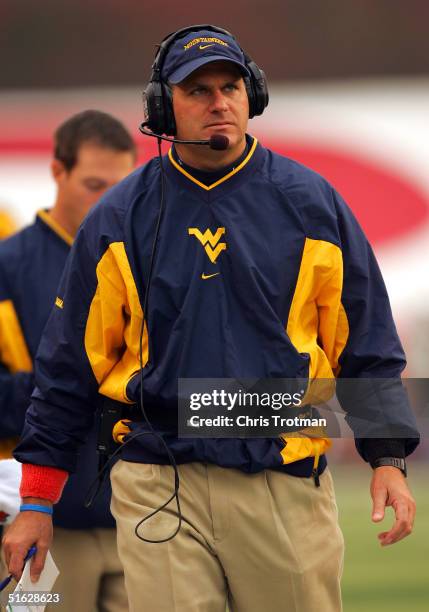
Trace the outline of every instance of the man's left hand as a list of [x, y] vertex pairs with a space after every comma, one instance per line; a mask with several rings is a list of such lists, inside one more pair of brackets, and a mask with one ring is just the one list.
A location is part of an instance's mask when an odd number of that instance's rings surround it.
[[392, 527], [389, 531], [377, 534], [381, 544], [383, 546], [395, 543], [408, 535], [412, 532], [416, 509], [416, 505], [409, 489], [405, 478], [401, 471], [397, 468], [392, 466], [383, 466], [374, 469], [370, 490], [373, 502], [372, 518], [373, 522], [379, 522], [383, 520], [386, 506], [392, 506], [395, 513], [395, 521]]

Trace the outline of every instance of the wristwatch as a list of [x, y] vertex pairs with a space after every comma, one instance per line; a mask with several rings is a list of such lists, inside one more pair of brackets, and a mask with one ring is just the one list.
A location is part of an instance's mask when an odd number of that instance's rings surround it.
[[392, 466], [398, 468], [402, 472], [405, 477], [407, 477], [406, 463], [404, 458], [390, 457], [381, 457], [370, 462], [370, 464], [373, 469], [378, 467], [387, 466]]

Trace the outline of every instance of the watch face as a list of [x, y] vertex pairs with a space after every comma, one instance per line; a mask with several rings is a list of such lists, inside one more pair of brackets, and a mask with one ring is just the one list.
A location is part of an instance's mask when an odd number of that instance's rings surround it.
[[405, 468], [405, 461], [402, 459], [397, 458], [393, 458], [392, 465], [399, 468], [399, 469], [404, 470]]

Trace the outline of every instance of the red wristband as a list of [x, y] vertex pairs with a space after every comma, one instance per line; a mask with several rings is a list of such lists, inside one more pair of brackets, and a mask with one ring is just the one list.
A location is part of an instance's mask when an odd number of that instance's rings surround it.
[[57, 503], [61, 496], [65, 484], [68, 478], [68, 472], [61, 469], [46, 466], [42, 466], [30, 464], [22, 464], [22, 477], [20, 489], [20, 494], [22, 498], [31, 497], [45, 499], [53, 503]]

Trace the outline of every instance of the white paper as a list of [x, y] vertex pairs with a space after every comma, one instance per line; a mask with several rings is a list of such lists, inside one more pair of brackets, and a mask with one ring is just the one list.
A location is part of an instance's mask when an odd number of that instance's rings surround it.
[[[21, 578], [16, 587], [14, 593], [18, 592], [27, 591], [38, 592], [42, 591], [46, 592], [50, 592], [59, 574], [59, 571], [49, 551], [48, 552], [44, 568], [37, 582], [33, 583], [30, 578], [30, 567], [32, 559], [29, 559], [26, 563]], [[19, 606], [9, 604], [7, 607], [7, 612], [44, 612], [45, 608], [47, 604], [42, 605], [26, 605], [20, 604]]]
[[19, 507], [21, 502], [21, 498], [19, 492], [19, 488], [21, 480], [21, 464], [13, 459], [8, 459], [4, 460], [0, 460], [0, 524], [10, 524], [19, 511]]

